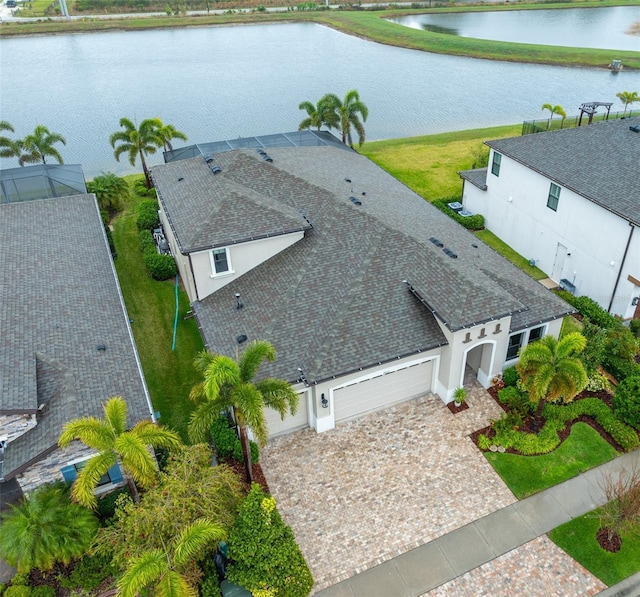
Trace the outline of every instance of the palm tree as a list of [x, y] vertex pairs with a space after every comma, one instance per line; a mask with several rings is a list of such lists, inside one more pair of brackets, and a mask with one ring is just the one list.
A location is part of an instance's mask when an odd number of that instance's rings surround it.
[[624, 110], [623, 114], [626, 114], [627, 109], [628, 105], [633, 103], [640, 102], [640, 96], [637, 91], [632, 92], [624, 91], [616, 94], [616, 97], [618, 97], [624, 105]]
[[[362, 122], [366, 122], [368, 115], [368, 108], [360, 99], [357, 90], [349, 90], [342, 101], [335, 94], [329, 94], [325, 95], [322, 101], [327, 101], [331, 107], [332, 111], [337, 115], [342, 136], [342, 143], [348, 143], [353, 148], [351, 128], [355, 129], [359, 138], [359, 145], [361, 146], [365, 140], [365, 131]], [[362, 118], [361, 122], [359, 114]]]
[[111, 217], [122, 210], [124, 201], [130, 197], [130, 189], [127, 181], [111, 172], [103, 173], [85, 184], [89, 193], [94, 193], [97, 199], [98, 205], [101, 211], [107, 211]]
[[157, 117], [158, 127], [157, 132], [163, 144], [164, 151], [170, 151], [174, 149], [171, 143], [171, 139], [180, 139], [186, 142], [187, 137], [184, 133], [176, 129], [173, 125], [164, 123]]
[[254, 383], [253, 379], [263, 361], [273, 362], [276, 357], [276, 350], [268, 341], [256, 341], [250, 343], [237, 360], [223, 355], [215, 355], [203, 350], [195, 360], [195, 366], [203, 375], [203, 381], [192, 388], [191, 398], [201, 403], [192, 414], [188, 429], [189, 435], [194, 443], [204, 441], [213, 422], [224, 412], [231, 411], [238, 426], [248, 482], [253, 480], [251, 457], [247, 427], [251, 430], [259, 445], [264, 445], [269, 437], [263, 408], [266, 406], [277, 410], [283, 419], [287, 411], [295, 415], [300, 397], [285, 380], [270, 378]]
[[46, 157], [49, 156], [55, 159], [58, 163], [62, 164], [63, 160], [60, 154], [53, 146], [56, 143], [61, 143], [66, 146], [66, 141], [63, 136], [57, 133], [52, 133], [46, 126], [38, 125], [34, 128], [34, 133], [25, 137], [20, 143], [22, 152], [19, 158], [20, 165], [23, 166], [27, 163], [41, 163], [46, 164]]
[[40, 486], [18, 506], [10, 505], [10, 510], [4, 513], [0, 525], [0, 557], [11, 565], [16, 567], [19, 573], [27, 573], [35, 568], [49, 571], [58, 561], [67, 564], [73, 559], [80, 557], [92, 544], [99, 525], [98, 520], [92, 512], [70, 501], [68, 487], [62, 482]]
[[78, 440], [99, 453], [88, 460], [75, 481], [72, 490], [72, 497], [79, 503], [87, 507], [94, 508], [97, 503], [94, 491], [101, 477], [120, 460], [124, 469], [124, 475], [134, 500], [138, 501], [136, 483], [145, 486], [152, 485], [156, 478], [157, 468], [155, 460], [149, 450], [149, 446], [176, 449], [182, 444], [177, 433], [161, 427], [149, 420], [140, 421], [130, 430], [126, 431], [127, 405], [122, 397], [117, 396], [109, 399], [104, 406], [105, 416], [103, 420], [92, 417], [76, 419], [66, 423], [58, 442], [61, 449], [67, 446], [74, 440]]
[[[0, 138], [0, 157], [10, 158], [13, 157], [19, 157], [21, 150], [21, 142], [2, 135]], [[13, 126], [7, 121], [1, 119], [0, 124], [0, 131], [7, 131], [14, 132]]]
[[553, 106], [550, 104], [546, 103], [542, 105], [542, 110], [550, 110], [550, 116], [548, 121], [547, 130], [550, 128], [551, 121], [555, 113], [561, 116], [563, 120], [566, 118], [566, 114], [562, 106], [558, 105]]
[[160, 119], [146, 119], [141, 122], [137, 129], [132, 121], [126, 118], [120, 118], [120, 125], [124, 130], [113, 133], [110, 137], [110, 143], [114, 150], [114, 156], [118, 162], [122, 154], [127, 153], [129, 157], [129, 163], [135, 167], [136, 159], [139, 155], [145, 177], [147, 188], [151, 188], [152, 185], [145, 158], [146, 154], [154, 154], [158, 147], [163, 147], [163, 139], [158, 132]]
[[576, 355], [584, 350], [587, 341], [585, 337], [577, 332], [573, 332], [558, 340], [552, 336], [546, 336], [538, 341], [528, 344], [521, 352], [516, 369], [527, 387], [532, 401], [537, 404], [536, 425], [539, 430], [542, 417], [542, 413], [546, 401], [555, 402], [562, 401], [568, 403], [584, 388], [589, 380], [583, 364]]
[[320, 99], [316, 105], [309, 101], [304, 101], [299, 104], [299, 109], [306, 111], [308, 116], [300, 122], [298, 130], [308, 129], [314, 127], [320, 130], [322, 125], [326, 125], [329, 129], [338, 127], [339, 123], [339, 119], [332, 102], [325, 96]]
[[117, 583], [119, 597], [134, 597], [148, 593], [142, 591], [147, 587], [153, 587], [152, 594], [157, 597], [198, 597], [198, 590], [188, 576], [188, 570], [194, 566], [194, 562], [201, 558], [206, 548], [214, 542], [226, 539], [226, 534], [223, 528], [207, 519], [202, 518], [185, 527], [171, 542], [166, 550], [154, 549], [148, 550], [138, 557], [132, 559], [127, 570]]

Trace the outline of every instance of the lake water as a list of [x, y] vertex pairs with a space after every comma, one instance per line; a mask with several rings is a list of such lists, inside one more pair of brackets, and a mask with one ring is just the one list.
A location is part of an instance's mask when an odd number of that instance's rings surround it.
[[[615, 96], [618, 91], [640, 89], [640, 74], [627, 71], [615, 74], [605, 70], [528, 65], [452, 57], [391, 47], [348, 36], [316, 24], [276, 24], [46, 36], [0, 39], [1, 71], [0, 119], [11, 121], [19, 138], [31, 133], [38, 123], [65, 136], [68, 145], [58, 148], [67, 163], [82, 163], [88, 178], [108, 169], [120, 173], [135, 171], [124, 155], [117, 164], [108, 141], [123, 116], [139, 121], [156, 115], [186, 133], [192, 143], [296, 130], [305, 114], [297, 108], [302, 100], [316, 101], [328, 91], [342, 96], [349, 88], [357, 88], [370, 113], [365, 126], [369, 140], [408, 136], [499, 125], [546, 117], [541, 108], [542, 103], [561, 104], [569, 115], [576, 114], [581, 103], [591, 101], [611, 101], [622, 111], [622, 105]], [[1, 167], [14, 167], [16, 161], [3, 159]], [[151, 157], [151, 163], [162, 161], [159, 155]]]
[[389, 20], [408, 27], [472, 38], [534, 44], [635, 51], [640, 51], [640, 36], [627, 34], [633, 23], [640, 22], [640, 7], [636, 6], [551, 10], [453, 13], [414, 15]]

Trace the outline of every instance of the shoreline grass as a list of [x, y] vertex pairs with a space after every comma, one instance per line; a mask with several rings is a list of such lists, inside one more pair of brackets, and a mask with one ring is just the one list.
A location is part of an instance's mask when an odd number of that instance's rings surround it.
[[612, 58], [621, 59], [626, 70], [640, 69], [640, 52], [578, 48], [524, 44], [467, 38], [413, 29], [391, 22], [386, 19], [403, 15], [448, 12], [465, 12], [583, 8], [610, 6], [639, 6], [637, 0], [626, 2], [622, 0], [583, 0], [570, 2], [540, 3], [512, 3], [458, 7], [449, 5], [416, 9], [350, 10], [289, 11], [278, 13], [245, 11], [221, 15], [155, 16], [105, 19], [88, 17], [70, 21], [45, 19], [34, 22], [4, 22], [0, 28], [0, 36], [93, 32], [119, 30], [139, 30], [143, 29], [287, 22], [312, 22], [328, 26], [344, 33], [383, 44], [436, 53], [473, 58], [528, 63], [606, 68]]

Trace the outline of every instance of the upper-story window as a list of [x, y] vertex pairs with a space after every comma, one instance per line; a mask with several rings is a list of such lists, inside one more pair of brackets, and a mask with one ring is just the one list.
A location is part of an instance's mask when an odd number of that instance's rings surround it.
[[496, 176], [497, 177], [499, 177], [501, 162], [502, 155], [494, 151], [493, 155], [493, 159], [491, 169], [492, 174]]
[[547, 207], [553, 210], [553, 211], [557, 211], [559, 200], [561, 187], [551, 182], [549, 194], [547, 202]]
[[228, 248], [222, 248], [220, 249], [215, 249], [210, 252], [210, 256], [212, 269], [212, 276], [216, 276], [225, 274], [232, 273], [231, 263]]

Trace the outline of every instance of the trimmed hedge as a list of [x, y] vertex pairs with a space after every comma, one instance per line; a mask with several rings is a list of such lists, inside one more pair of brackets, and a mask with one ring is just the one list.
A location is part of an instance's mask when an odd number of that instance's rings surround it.
[[448, 207], [448, 203], [460, 201], [460, 197], [450, 197], [448, 198], [443, 198], [432, 201], [432, 205], [457, 222], [467, 229], [470, 230], [480, 230], [484, 229], [484, 218], [481, 214], [477, 214], [467, 217], [460, 216], [457, 212]]
[[177, 270], [175, 259], [170, 255], [147, 251], [143, 255], [143, 260], [153, 279], [160, 281], [166, 280], [176, 276]]
[[620, 320], [611, 315], [594, 300], [586, 296], [576, 296], [567, 291], [561, 290], [557, 290], [556, 294], [579, 311], [584, 317], [589, 319], [593, 323], [605, 329], [614, 328], [622, 325]]
[[519, 374], [514, 366], [508, 368], [503, 371], [502, 380], [506, 387], [515, 387], [519, 378]]
[[632, 376], [628, 377], [617, 386], [612, 402], [613, 410], [616, 417], [625, 423], [637, 429], [640, 429], [640, 376]]
[[160, 222], [158, 212], [159, 207], [157, 201], [152, 199], [151, 199], [141, 201], [138, 207], [138, 211], [136, 223], [138, 230], [147, 230], [151, 231], [159, 226]]
[[[212, 439], [215, 445], [218, 456], [225, 458], [229, 457], [239, 462], [244, 462], [241, 443], [235, 430], [230, 427], [227, 418], [221, 415], [214, 423], [211, 428]], [[250, 440], [250, 444], [251, 458], [253, 463], [259, 462], [259, 447], [254, 441]]]

